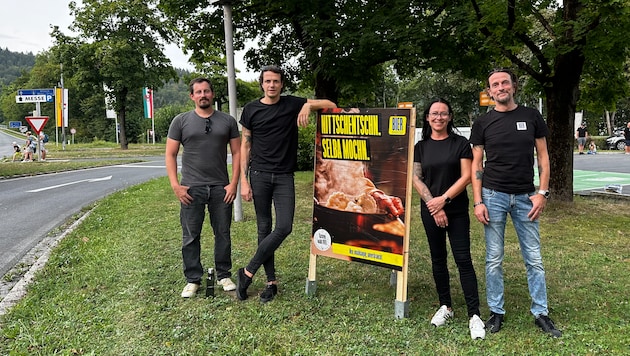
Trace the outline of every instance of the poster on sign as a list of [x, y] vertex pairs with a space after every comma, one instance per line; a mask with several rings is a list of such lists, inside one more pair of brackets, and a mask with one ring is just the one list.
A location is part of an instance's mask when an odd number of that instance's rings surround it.
[[406, 217], [412, 189], [410, 176], [412, 161], [414, 116], [411, 109], [332, 109], [320, 112], [317, 117], [315, 170], [314, 175], [314, 199], [311, 250], [312, 254], [365, 263], [401, 271], [404, 265], [405, 242], [407, 238]]

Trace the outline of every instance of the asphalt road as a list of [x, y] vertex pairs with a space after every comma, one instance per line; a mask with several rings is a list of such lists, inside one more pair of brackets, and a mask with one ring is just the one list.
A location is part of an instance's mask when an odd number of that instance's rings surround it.
[[7, 157], [12, 157], [14, 151], [13, 150], [12, 142], [16, 142], [22, 147], [27, 139], [17, 139], [1, 131], [0, 132], [0, 158]]
[[163, 157], [156, 157], [147, 162], [112, 166], [20, 178], [0, 180], [0, 276], [2, 276], [16, 264], [23, 256], [49, 233], [86, 206], [112, 193], [157, 177], [166, 176]]

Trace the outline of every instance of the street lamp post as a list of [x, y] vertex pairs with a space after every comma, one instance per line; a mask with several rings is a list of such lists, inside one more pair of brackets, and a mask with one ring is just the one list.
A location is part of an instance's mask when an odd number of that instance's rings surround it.
[[[234, 59], [233, 37], [232, 14], [232, 4], [237, 0], [210, 0], [211, 5], [223, 6], [224, 16], [224, 24], [226, 51], [226, 57], [228, 73], [227, 75], [230, 115], [236, 119], [237, 117], [237, 105], [236, 83]], [[241, 221], [243, 217], [242, 208], [242, 201], [239, 193], [234, 200], [234, 221]], [[240, 193], [240, 181], [239, 177], [233, 177], [233, 179], [239, 179], [239, 185], [238, 190]], [[240, 162], [232, 162], [232, 164], [240, 164]]]

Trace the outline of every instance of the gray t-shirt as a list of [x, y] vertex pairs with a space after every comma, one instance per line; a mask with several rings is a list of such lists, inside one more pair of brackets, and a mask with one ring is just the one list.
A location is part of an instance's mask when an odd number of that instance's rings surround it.
[[215, 110], [213, 114], [209, 117], [211, 129], [206, 134], [206, 118], [200, 117], [194, 110], [177, 115], [172, 121], [168, 133], [168, 138], [178, 141], [183, 145], [181, 176], [181, 184], [188, 186], [217, 185], [224, 186], [230, 183], [227, 169], [227, 148], [231, 139], [240, 137], [236, 120], [228, 114]]

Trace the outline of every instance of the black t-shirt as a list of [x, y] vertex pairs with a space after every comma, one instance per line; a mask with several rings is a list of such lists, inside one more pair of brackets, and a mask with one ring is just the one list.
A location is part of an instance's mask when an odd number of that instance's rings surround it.
[[483, 145], [486, 157], [482, 183], [483, 187], [510, 194], [522, 194], [534, 191], [534, 157], [535, 139], [548, 136], [548, 128], [539, 112], [532, 108], [519, 106], [515, 109], [507, 112], [500, 112], [493, 110], [476, 119], [472, 127], [470, 141], [471, 145]]
[[251, 132], [252, 137], [250, 155], [250, 169], [267, 172], [282, 173], [294, 173], [297, 169], [298, 131], [297, 116], [308, 99], [287, 95], [281, 97], [277, 103], [269, 105], [256, 100], [245, 105], [241, 117], [240, 123]]
[[586, 137], [587, 129], [584, 127], [580, 127], [577, 129], [578, 137]]
[[[430, 138], [417, 142], [414, 149], [414, 162], [420, 162], [422, 169], [423, 181], [434, 197], [443, 195], [461, 176], [461, 159], [472, 159], [472, 153], [470, 145], [467, 139], [457, 134], [452, 134], [444, 140], [434, 140]], [[468, 196], [466, 190], [454, 197], [450, 197], [452, 200], [450, 204], [446, 205], [444, 209], [447, 214], [458, 213], [468, 213]], [[427, 209], [424, 200], [421, 204], [422, 209]]]
[[626, 127], [625, 129], [624, 127], [624, 136], [625, 140], [630, 140], [630, 128]]

